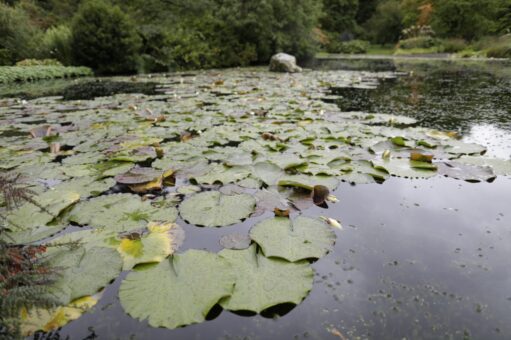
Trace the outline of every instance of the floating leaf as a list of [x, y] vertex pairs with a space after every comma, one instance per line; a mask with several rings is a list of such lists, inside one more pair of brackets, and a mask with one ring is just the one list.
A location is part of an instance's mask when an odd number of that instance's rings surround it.
[[245, 249], [249, 247], [252, 241], [248, 235], [244, 234], [237, 233], [233, 233], [233, 234], [224, 235], [221, 237], [219, 242], [221, 246], [227, 249], [233, 249], [240, 250]]
[[172, 329], [183, 326], [204, 321], [207, 314], [221, 299], [232, 294], [235, 279], [232, 268], [228, 261], [215, 254], [198, 250], [189, 250], [184, 253], [175, 255], [153, 267], [143, 268], [130, 273], [121, 284], [119, 294], [121, 304], [129, 315], [140, 320], [147, 320], [152, 327], [163, 327]]
[[116, 181], [121, 184], [126, 184], [133, 192], [140, 193], [146, 192], [152, 190], [159, 190], [161, 189], [165, 179], [169, 177], [173, 174], [173, 171], [171, 170], [165, 172], [146, 167], [136, 167], [131, 169], [126, 173], [115, 176]]
[[324, 223], [314, 219], [300, 216], [293, 220], [287, 218], [277, 217], [265, 220], [257, 224], [251, 229], [250, 234], [251, 239], [261, 246], [263, 253], [268, 257], [278, 257], [293, 262], [304, 259], [315, 259], [320, 258], [329, 252], [335, 242], [335, 234]]
[[82, 202], [75, 206], [70, 213], [69, 220], [81, 225], [86, 225], [97, 228], [101, 227], [117, 231], [127, 231], [144, 227], [151, 221], [162, 221], [167, 223], [174, 222], [177, 217], [177, 210], [173, 207], [163, 207], [159, 208], [152, 205], [150, 201], [143, 201], [139, 196], [127, 194], [116, 194], [94, 198], [86, 202]]
[[410, 160], [413, 161], [421, 162], [432, 163], [433, 157], [433, 155], [422, 154], [422, 153], [417, 152], [413, 152], [411, 153], [410, 154]]
[[392, 175], [409, 178], [427, 178], [435, 176], [437, 174], [436, 170], [436, 166], [429, 163], [420, 162], [416, 162], [405, 159], [390, 159], [386, 160], [373, 160], [373, 167], [377, 170], [382, 170], [387, 172]]
[[220, 303], [223, 308], [234, 311], [250, 311], [258, 313], [270, 307], [286, 303], [299, 304], [308, 294], [312, 288], [313, 278], [313, 271], [309, 264], [305, 261], [291, 263], [281, 259], [266, 258], [262, 254], [258, 253], [256, 245], [252, 245], [246, 250], [236, 250], [224, 249], [218, 255], [227, 260], [235, 270], [236, 278], [233, 295], [223, 299]]
[[492, 182], [496, 177], [496, 176], [491, 167], [486, 166], [470, 165], [464, 164], [459, 162], [449, 161], [450, 162], [439, 163], [439, 173], [449, 177], [457, 179], [475, 183], [483, 181]]
[[92, 296], [87, 296], [79, 298], [69, 303], [68, 305], [49, 309], [35, 308], [28, 311], [24, 308], [21, 313], [21, 323], [20, 327], [21, 333], [25, 336], [29, 336], [38, 331], [49, 332], [62, 327], [71, 321], [76, 320], [93, 307], [97, 304], [99, 298], [99, 294]]
[[84, 247], [77, 247], [74, 249], [68, 249], [64, 245], [57, 248], [59, 249], [52, 248], [46, 253], [49, 259], [48, 266], [56, 268], [60, 268], [57, 280], [48, 287], [59, 302], [64, 305], [78, 298], [94, 294], [104, 287], [120, 273], [122, 266], [122, 260], [119, 254], [113, 249], [98, 247], [94, 247], [86, 250]]
[[462, 164], [484, 166], [492, 168], [494, 173], [498, 175], [507, 176], [511, 176], [511, 160], [505, 160], [492, 158], [472, 156], [461, 156], [457, 161]]
[[232, 167], [228, 167], [224, 165], [219, 164], [215, 164], [208, 169], [207, 173], [199, 176], [191, 177], [191, 179], [197, 183], [202, 184], [210, 184], [219, 183], [224, 184], [233, 183], [239, 180], [246, 178], [250, 173], [249, 169], [245, 167], [236, 166]]
[[80, 195], [76, 192], [61, 190], [51, 190], [33, 198], [37, 205], [30, 202], [28, 202], [8, 215], [6, 219], [8, 227], [11, 231], [20, 231], [34, 228], [39, 226], [43, 226], [52, 221], [59, 216], [62, 211], [78, 201], [80, 199]]
[[184, 239], [184, 232], [177, 224], [171, 223], [164, 223], [162, 224], [153, 222], [148, 225], [148, 233], [137, 239], [131, 239], [127, 237], [121, 239], [117, 248], [117, 250], [123, 258], [123, 270], [131, 270], [135, 265], [143, 263], [155, 263], [160, 262], [168, 256], [174, 253], [182, 243]]
[[49, 125], [44, 125], [31, 129], [30, 132], [30, 136], [31, 134], [32, 138], [36, 138], [45, 137], [50, 135], [52, 131], [52, 127]]
[[200, 193], [194, 195], [182, 202], [179, 208], [182, 218], [192, 224], [209, 227], [216, 227], [225, 226], [237, 223], [246, 218], [253, 212], [256, 202], [254, 198], [247, 194], [229, 195], [225, 195], [217, 191], [209, 191]]

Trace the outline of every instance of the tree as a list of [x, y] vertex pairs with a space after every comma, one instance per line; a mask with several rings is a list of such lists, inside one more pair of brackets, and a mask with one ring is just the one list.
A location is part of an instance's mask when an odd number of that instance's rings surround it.
[[368, 21], [365, 26], [372, 41], [382, 44], [389, 43], [394, 43], [398, 41], [403, 28], [403, 14], [399, 0], [385, 0], [377, 6], [376, 10], [372, 17]]
[[247, 61], [260, 63], [268, 62], [272, 54], [279, 52], [285, 52], [293, 54], [300, 59], [306, 59], [314, 54], [316, 47], [313, 37], [313, 30], [318, 24], [319, 17], [321, 13], [321, 4], [313, 0], [236, 0], [217, 0], [219, 7], [218, 12], [215, 16], [217, 24], [217, 31], [223, 33], [218, 35], [221, 53], [229, 60], [234, 60], [236, 55], [243, 55], [249, 59], [237, 64], [246, 64]]
[[137, 54], [141, 44], [141, 40], [136, 31], [134, 24], [128, 16], [124, 14], [118, 6], [113, 6], [101, 0], [89, 1], [82, 5], [73, 20], [72, 27], [73, 36], [71, 41], [71, 45], [73, 52], [73, 59], [76, 64], [88, 66], [101, 74], [128, 73], [135, 71], [137, 66]]
[[447, 37], [456, 37], [463, 38], [467, 40], [473, 40], [489, 34], [494, 33], [497, 29], [497, 20], [499, 4], [503, 0], [489, 0], [482, 6], [480, 0], [451, 0], [447, 1], [441, 0], [436, 0], [433, 4], [434, 12], [432, 22], [433, 29], [442, 36]]
[[324, 13], [320, 21], [322, 28], [327, 31], [341, 33], [348, 31], [353, 33], [356, 23], [355, 19], [358, 11], [359, 4], [359, 0], [323, 0], [323, 11]]
[[32, 25], [29, 17], [25, 11], [19, 7], [13, 7], [0, 3], [0, 65], [6, 64], [10, 65], [22, 59], [34, 57], [35, 56], [37, 36], [42, 33], [36, 27]]

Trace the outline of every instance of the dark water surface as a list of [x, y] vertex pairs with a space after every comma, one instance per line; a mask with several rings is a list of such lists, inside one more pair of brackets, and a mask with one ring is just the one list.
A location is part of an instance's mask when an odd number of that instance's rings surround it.
[[[224, 311], [211, 316], [212, 320], [176, 330], [155, 329], [126, 315], [119, 303], [117, 293], [123, 274], [110, 286], [94, 310], [66, 326], [59, 333], [61, 338], [81, 339], [96, 336], [100, 339], [401, 339], [511, 339], [511, 177], [499, 177], [492, 183], [472, 184], [448, 178], [436, 178], [427, 180], [412, 180], [392, 178], [383, 184], [359, 185], [353, 186], [343, 182], [335, 194], [341, 200], [327, 211], [317, 207], [307, 210], [304, 215], [326, 215], [340, 219], [345, 229], [337, 231], [335, 250], [312, 266], [316, 271], [314, 289], [302, 303], [281, 317], [243, 316]], [[458, 131], [468, 140], [489, 145], [488, 155], [509, 158], [511, 154], [511, 77], [508, 66], [471, 67], [449, 63], [445, 65], [395, 65], [396, 69], [405, 73], [397, 80], [382, 83], [379, 88], [372, 90], [335, 90], [336, 94], [343, 96], [338, 102], [343, 109], [408, 115], [417, 118], [423, 126]], [[234, 232], [247, 232], [252, 225], [268, 216], [261, 216], [232, 227], [202, 229], [177, 221], [185, 228], [186, 240], [182, 249], [200, 248], [216, 251], [220, 250], [219, 237]], [[169, 301], [168, 308], [180, 308]]]

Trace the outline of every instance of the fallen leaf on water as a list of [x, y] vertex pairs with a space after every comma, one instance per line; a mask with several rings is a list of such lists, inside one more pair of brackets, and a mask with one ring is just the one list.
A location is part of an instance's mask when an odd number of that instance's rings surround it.
[[423, 162], [432, 163], [433, 157], [433, 155], [423, 154], [419, 152], [411, 152], [410, 156], [410, 160], [415, 161]]
[[289, 217], [290, 213], [290, 209], [284, 209], [274, 208], [274, 213], [276, 217]]
[[32, 138], [45, 137], [50, 135], [52, 131], [52, 127], [49, 125], [44, 125], [32, 129], [30, 130], [30, 134]]

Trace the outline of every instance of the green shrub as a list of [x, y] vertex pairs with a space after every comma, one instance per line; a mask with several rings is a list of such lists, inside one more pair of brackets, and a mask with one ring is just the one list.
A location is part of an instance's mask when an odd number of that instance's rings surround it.
[[11, 65], [19, 60], [27, 58], [34, 57], [36, 53], [36, 44], [37, 38], [40, 33], [38, 29], [31, 24], [28, 15], [19, 7], [11, 7], [0, 2], [0, 65]]
[[71, 46], [73, 53], [73, 59], [75, 64], [88, 66], [102, 74], [128, 73], [136, 71], [137, 66], [137, 54], [141, 44], [141, 40], [136, 31], [134, 25], [129, 17], [123, 13], [119, 7], [108, 4], [101, 0], [93, 0], [87, 2], [82, 5], [73, 20], [72, 27], [73, 36], [72, 34]]
[[169, 58], [168, 64], [171, 69], [189, 69], [208, 68], [222, 66], [222, 60], [219, 59], [219, 50], [214, 47], [215, 42], [213, 39], [209, 39], [198, 30], [181, 27], [176, 29], [172, 35], [168, 37], [168, 40], [166, 44]]
[[465, 40], [461, 39], [451, 38], [453, 39], [447, 39], [442, 41], [441, 46], [442, 44], [442, 50], [447, 53], [457, 53], [466, 49], [467, 49], [468, 45]]
[[41, 65], [39, 66], [4, 66], [0, 67], [0, 83], [30, 81], [44, 79], [66, 78], [84, 76], [92, 76], [93, 74], [92, 69], [85, 67], [76, 67], [50, 66]]
[[367, 53], [370, 46], [369, 42], [362, 40], [350, 40], [352, 41], [341, 42], [337, 41], [335, 42], [331, 42], [326, 46], [327, 52], [332, 53], [356, 54], [362, 54]]
[[428, 36], [420, 36], [418, 37], [401, 40], [399, 41], [398, 46], [399, 48], [404, 49], [425, 49], [433, 47], [437, 45], [438, 44], [438, 40], [432, 37]]
[[69, 66], [72, 62], [72, 57], [71, 42], [72, 34], [71, 29], [65, 25], [61, 25], [49, 28], [44, 34], [41, 41], [40, 53], [40, 57], [45, 58], [51, 58], [56, 59], [62, 63]]

